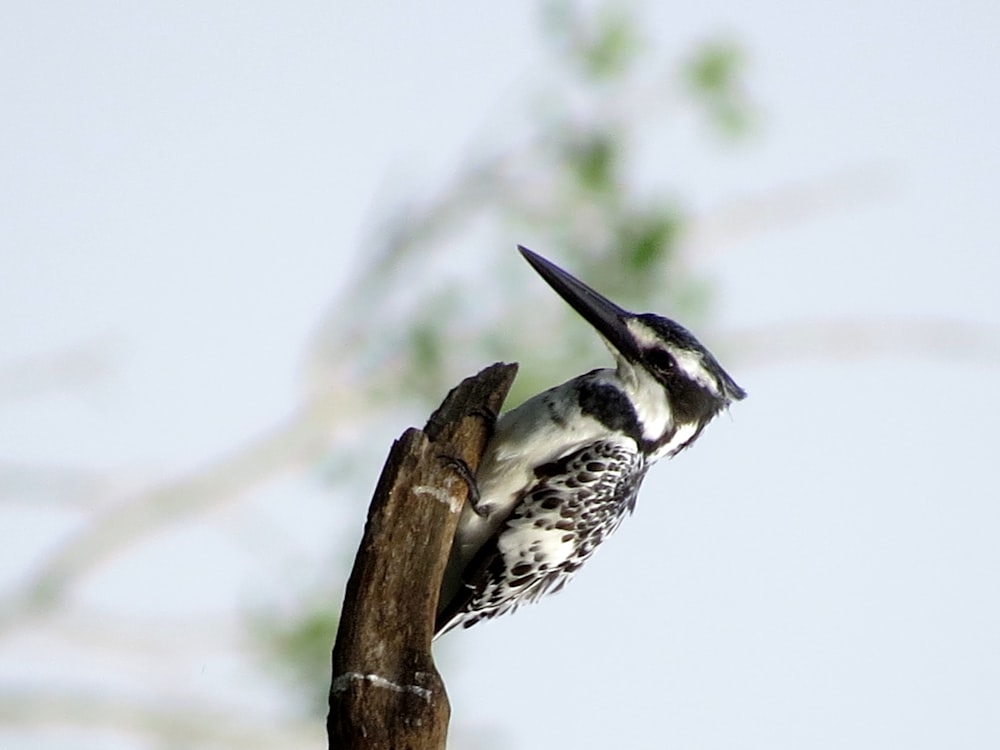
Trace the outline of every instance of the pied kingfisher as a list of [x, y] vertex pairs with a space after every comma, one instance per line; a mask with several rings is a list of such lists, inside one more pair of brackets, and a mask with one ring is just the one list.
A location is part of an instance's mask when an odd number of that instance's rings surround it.
[[596, 369], [539, 394], [499, 418], [474, 479], [472, 497], [463, 510], [441, 588], [436, 626], [437, 635], [459, 625], [466, 628], [560, 590], [634, 507], [639, 486], [649, 466], [690, 446], [718, 412], [746, 395], [699, 341], [677, 322], [655, 315], [627, 312], [557, 266], [524, 247], [518, 247], [527, 261], [559, 295], [598, 331], [616, 360], [616, 369]]

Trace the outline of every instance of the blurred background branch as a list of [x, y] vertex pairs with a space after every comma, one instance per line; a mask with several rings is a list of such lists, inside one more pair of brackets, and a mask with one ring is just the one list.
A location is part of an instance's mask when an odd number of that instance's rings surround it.
[[[150, 653], [152, 642], [165, 644], [166, 660], [177, 658], [173, 631], [161, 634], [153, 614], [142, 639], [123, 635], [118, 616], [85, 610], [78, 598], [95, 571], [128, 567], [131, 554], [172, 528], [197, 526], [213, 511], [252, 503], [253, 491], [283, 476], [307, 474], [330, 462], [330, 501], [348, 504], [368, 496], [373, 476], [354, 474], [362, 455], [384, 453], [369, 437], [385, 419], [397, 429], [411, 410], [425, 410], [464, 374], [498, 358], [523, 360], [508, 406], [602, 358], [598, 343], [541, 284], [532, 284], [513, 253], [517, 241], [539, 250], [629, 308], [655, 310], [705, 330], [731, 371], [811, 358], [840, 362], [889, 354], [996, 366], [1000, 351], [997, 327], [939, 315], [891, 318], [872, 314], [776, 323], [718, 331], [716, 286], [703, 260], [758, 236], [878, 201], [897, 188], [898, 174], [882, 164], [868, 164], [753, 193], [712, 208], [696, 207], [668, 162], [647, 170], [651, 141], [676, 138], [688, 120], [724, 154], [754, 147], [765, 118], [753, 95], [752, 55], [730, 34], [702, 40], [666, 68], [657, 61], [644, 29], [643, 11], [617, 2], [592, 5], [561, 0], [542, 3], [539, 27], [545, 55], [518, 101], [523, 128], [501, 139], [486, 131], [473, 138], [458, 166], [437, 189], [425, 188], [373, 208], [372, 231], [359, 242], [352, 277], [329, 302], [304, 355], [305, 382], [297, 405], [285, 418], [236, 443], [229, 451], [166, 481], [135, 483], [103, 469], [0, 459], [0, 502], [7, 506], [55, 506], [73, 511], [75, 520], [0, 593], [0, 635], [10, 644], [44, 631], [67, 643], [73, 633], [102, 652]], [[165, 746], [289, 747], [318, 741], [338, 595], [322, 562], [309, 558], [310, 571], [277, 592], [261, 586], [245, 605], [245, 631], [222, 639], [249, 661], [266, 690], [293, 693], [296, 709], [272, 720], [186, 698], [166, 705], [96, 689], [8, 685], [0, 688], [0, 718], [7, 726], [58, 725], [131, 734]], [[114, 348], [101, 341], [0, 366], [0, 406], [18, 405], [54, 390], [86, 391], [107, 380], [120, 356]], [[224, 626], [208, 616], [185, 629], [215, 631]], [[346, 565], [348, 558], [335, 549], [330, 557]]]

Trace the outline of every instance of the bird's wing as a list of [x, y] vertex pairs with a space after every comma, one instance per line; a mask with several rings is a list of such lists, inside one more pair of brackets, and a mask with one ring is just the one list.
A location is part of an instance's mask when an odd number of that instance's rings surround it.
[[558, 591], [590, 556], [598, 545], [617, 528], [625, 513], [633, 510], [638, 489], [646, 469], [645, 463], [633, 440], [624, 437], [603, 439], [590, 443], [535, 469], [536, 481], [528, 488], [507, 519], [479, 550], [462, 573], [463, 587], [448, 601], [440, 604], [436, 626], [437, 636], [458, 625], [470, 627], [477, 622], [512, 611], [521, 603], [534, 601], [547, 593]]

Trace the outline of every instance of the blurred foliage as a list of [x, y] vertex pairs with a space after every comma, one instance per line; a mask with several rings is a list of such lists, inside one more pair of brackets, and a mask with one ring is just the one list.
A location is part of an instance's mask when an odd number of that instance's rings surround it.
[[321, 714], [326, 711], [330, 676], [330, 652], [337, 629], [339, 609], [327, 598], [315, 598], [307, 604], [300, 605], [294, 617], [280, 617], [272, 611], [259, 610], [249, 616], [250, 632], [259, 642], [266, 645], [265, 655], [266, 665], [279, 679], [303, 697], [305, 710], [311, 714]]
[[700, 47], [686, 66], [684, 73], [693, 96], [700, 101], [713, 126], [725, 135], [740, 136], [748, 131], [752, 122], [752, 111], [742, 86], [742, 73], [745, 63], [743, 50], [732, 40], [715, 40]]
[[606, 79], [613, 81], [627, 72], [640, 53], [641, 42], [634, 16], [626, 7], [614, 3], [600, 6], [594, 11], [586, 11], [581, 5], [570, 0], [552, 0], [542, 5], [542, 30], [547, 42], [560, 50], [566, 64], [578, 67], [582, 75], [595, 81]]
[[[547, 54], [527, 100], [527, 131], [514, 146], [474, 145], [462, 171], [436, 193], [390, 209], [366, 249], [364, 262], [346, 298], [337, 300], [317, 337], [310, 367], [315, 389], [329, 388], [329, 382], [355, 382], [358, 401], [369, 411], [407, 405], [430, 410], [458, 380], [495, 360], [521, 359], [522, 366], [507, 407], [569, 376], [609, 361], [596, 337], [515, 257], [514, 246], [518, 241], [544, 254], [628, 308], [659, 311], [689, 321], [710, 306], [710, 284], [677, 258], [687, 221], [680, 190], [640, 184], [636, 167], [640, 131], [653, 123], [660, 132], [678, 104], [704, 114], [710, 127], [729, 139], [744, 135], [753, 115], [741, 81], [745, 56], [733, 42], [709, 41], [649, 79], [652, 61], [639, 16], [630, 6], [610, 2], [594, 7], [569, 0], [552, 0], [542, 5], [541, 28]], [[258, 617], [254, 624], [272, 662], [301, 685], [311, 706], [324, 706], [331, 635], [336, 619], [327, 609], [306, 605], [296, 623]]]

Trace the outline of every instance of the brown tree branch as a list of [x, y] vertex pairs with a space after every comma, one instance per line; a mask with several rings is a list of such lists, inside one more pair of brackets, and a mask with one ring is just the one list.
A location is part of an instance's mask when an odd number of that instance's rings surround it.
[[459, 459], [475, 472], [493, 424], [516, 373], [517, 365], [497, 363], [458, 385], [430, 418], [423, 432], [412, 427], [394, 444], [376, 488], [364, 532], [347, 588], [332, 660], [332, 675], [327, 726], [330, 749], [433, 750], [444, 748], [450, 709], [444, 685], [431, 656], [437, 598], [443, 573], [468, 486], [449, 460]]

